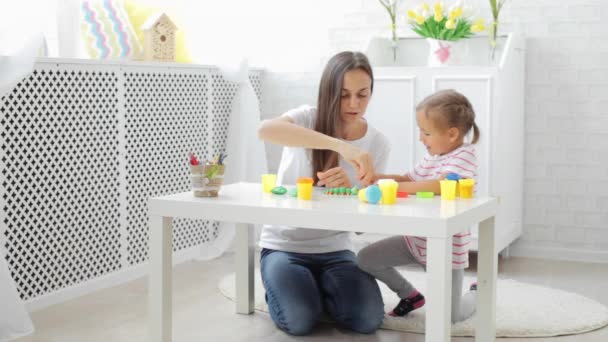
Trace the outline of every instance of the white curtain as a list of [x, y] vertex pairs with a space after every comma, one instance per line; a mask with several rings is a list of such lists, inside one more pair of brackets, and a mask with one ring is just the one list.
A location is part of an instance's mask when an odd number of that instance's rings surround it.
[[[0, 229], [0, 341], [7, 341], [33, 332], [34, 328], [28, 313], [17, 291], [15, 283], [11, 276], [6, 262], [3, 237], [3, 233]], [[10, 92], [15, 86], [20, 81], [33, 70], [36, 59], [45, 49], [45, 41], [41, 34], [35, 34], [28, 38], [21, 37], [23, 46], [16, 45], [12, 47], [6, 46], [0, 46], [0, 98]], [[10, 40], [1, 38], [15, 33], [4, 29], [0, 34], [0, 42]]]
[[[257, 131], [260, 121], [259, 101], [249, 78], [249, 67], [246, 59], [242, 59], [238, 64], [219, 65], [223, 76], [227, 81], [238, 84], [237, 92], [232, 104], [227, 145], [227, 155], [224, 179], [225, 184], [240, 182], [259, 182], [261, 175], [267, 172], [267, 163], [264, 145], [257, 137]], [[201, 249], [200, 259], [206, 260], [218, 257], [229, 248], [234, 237], [235, 232], [233, 223], [221, 223], [218, 236], [212, 243], [203, 245]]]

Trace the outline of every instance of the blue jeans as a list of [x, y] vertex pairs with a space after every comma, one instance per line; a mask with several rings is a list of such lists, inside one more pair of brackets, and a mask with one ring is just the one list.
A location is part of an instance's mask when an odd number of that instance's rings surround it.
[[384, 306], [379, 288], [375, 279], [357, 267], [355, 254], [349, 250], [318, 254], [293, 253], [267, 249], [263, 249], [261, 255], [261, 274], [266, 292], [266, 297], [271, 317], [279, 328], [293, 335], [306, 335], [312, 331], [323, 311], [327, 312], [333, 320], [344, 327], [360, 333], [372, 333], [381, 325], [384, 315]]

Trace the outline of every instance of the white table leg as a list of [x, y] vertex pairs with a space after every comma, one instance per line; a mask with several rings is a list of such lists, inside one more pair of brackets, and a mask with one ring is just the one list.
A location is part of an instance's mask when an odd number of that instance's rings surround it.
[[254, 235], [253, 228], [248, 224], [238, 223], [236, 227], [236, 309], [237, 313], [246, 314], [252, 313], [254, 309], [254, 244], [253, 239]]
[[446, 342], [450, 341], [451, 331], [451, 293], [452, 271], [452, 237], [446, 238], [427, 238], [427, 289], [426, 302], [425, 341], [430, 342]]
[[475, 342], [487, 342], [495, 340], [496, 322], [496, 290], [497, 268], [497, 252], [495, 249], [495, 221], [493, 216], [481, 222], [479, 226], [478, 263], [477, 269], [478, 285], [477, 302]]
[[150, 235], [149, 250], [150, 259], [149, 262], [149, 280], [148, 284], [149, 298], [149, 341], [156, 342], [167, 342], [171, 341], [172, 331], [172, 228], [172, 217], [149, 216], [149, 231]]

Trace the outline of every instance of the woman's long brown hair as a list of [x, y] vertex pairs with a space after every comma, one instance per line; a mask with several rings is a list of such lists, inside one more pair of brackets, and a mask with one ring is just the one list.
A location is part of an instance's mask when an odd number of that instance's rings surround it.
[[[340, 111], [344, 74], [349, 71], [357, 69], [362, 70], [368, 74], [371, 80], [370, 94], [373, 89], [373, 74], [371, 66], [367, 58], [363, 53], [357, 52], [346, 51], [337, 54], [329, 60], [324, 70], [320, 81], [317, 105], [317, 116], [314, 130], [329, 136], [339, 138], [338, 131], [340, 124]], [[320, 150], [316, 149], [312, 151], [312, 165], [313, 177], [315, 184], [318, 182], [317, 172], [326, 170], [338, 166], [339, 156], [337, 152], [330, 150]]]

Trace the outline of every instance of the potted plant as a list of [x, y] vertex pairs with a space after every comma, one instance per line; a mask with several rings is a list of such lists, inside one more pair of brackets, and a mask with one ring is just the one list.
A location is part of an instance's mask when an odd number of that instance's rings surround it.
[[431, 9], [427, 3], [423, 3], [415, 9], [408, 10], [408, 20], [411, 26], [412, 30], [421, 36], [426, 37], [429, 44], [429, 51], [428, 66], [442, 66], [459, 63], [456, 51], [458, 46], [455, 42], [471, 37], [475, 33], [484, 31], [485, 27], [483, 19], [474, 19], [464, 7], [463, 2], [459, 1], [448, 9], [446, 9], [442, 2], [436, 2]]

